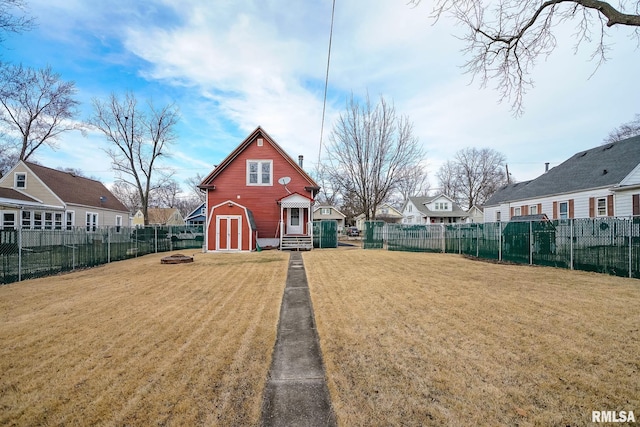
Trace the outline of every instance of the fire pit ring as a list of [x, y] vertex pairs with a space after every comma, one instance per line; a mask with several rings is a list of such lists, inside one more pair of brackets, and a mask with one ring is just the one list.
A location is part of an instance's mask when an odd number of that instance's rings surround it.
[[175, 254], [161, 258], [161, 264], [171, 264], [190, 263], [194, 261], [193, 257], [181, 254]]

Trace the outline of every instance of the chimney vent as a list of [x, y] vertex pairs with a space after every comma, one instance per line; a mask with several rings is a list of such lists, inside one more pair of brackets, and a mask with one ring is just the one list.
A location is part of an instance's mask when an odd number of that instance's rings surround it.
[[298, 163], [301, 168], [303, 168], [303, 155], [299, 155], [298, 158]]
[[545, 173], [549, 171], [549, 164], [551, 163], [547, 162], [545, 164]]

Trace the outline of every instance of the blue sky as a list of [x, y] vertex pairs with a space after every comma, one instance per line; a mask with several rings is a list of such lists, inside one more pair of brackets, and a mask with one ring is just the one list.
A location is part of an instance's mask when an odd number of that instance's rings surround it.
[[[9, 37], [0, 51], [1, 60], [39, 68], [49, 65], [65, 79], [76, 81], [83, 120], [91, 115], [91, 99], [133, 91], [140, 100], [152, 99], [156, 106], [176, 102], [181, 114], [177, 140], [162, 166], [174, 168], [178, 182], [198, 174], [206, 175], [255, 128], [260, 125], [294, 158], [304, 154], [306, 169], [311, 170], [319, 160], [320, 137], [324, 83], [332, 0], [297, 1], [271, 0], [237, 1], [163, 0], [93, 2], [88, 0], [28, 0], [31, 14], [38, 20], [37, 30]], [[593, 73], [597, 64], [588, 61], [594, 45], [582, 45], [576, 54], [570, 36], [575, 30], [571, 23], [557, 27], [558, 47], [549, 58], [540, 58], [532, 74], [536, 85], [525, 97], [525, 114], [514, 118], [508, 103], [498, 104], [500, 96], [493, 81], [484, 89], [461, 68], [465, 61], [462, 42], [455, 37], [464, 31], [447, 18], [432, 26], [430, 1], [411, 8], [405, 0], [337, 0], [334, 28], [324, 142], [351, 93], [360, 98], [368, 92], [374, 100], [381, 95], [394, 102], [397, 112], [408, 116], [424, 149], [432, 187], [436, 187], [435, 171], [458, 150], [469, 146], [493, 148], [505, 154], [510, 171], [519, 180], [533, 179], [544, 171], [544, 162], [557, 165], [576, 152], [599, 145], [611, 130], [640, 112], [640, 54], [628, 28], [611, 28], [609, 60]], [[74, 132], [62, 135], [57, 152], [46, 148], [37, 153], [36, 160], [49, 167], [76, 167], [108, 184], [115, 178], [103, 149], [106, 143], [102, 136], [91, 131], [86, 137]]]

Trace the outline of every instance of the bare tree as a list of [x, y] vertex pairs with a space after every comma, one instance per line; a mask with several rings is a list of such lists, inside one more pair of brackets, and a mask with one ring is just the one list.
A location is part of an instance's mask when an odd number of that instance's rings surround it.
[[422, 196], [427, 194], [430, 189], [430, 184], [428, 179], [428, 175], [425, 169], [422, 165], [416, 164], [401, 171], [400, 178], [397, 187], [397, 191], [401, 204], [409, 198], [407, 197], [416, 196]]
[[[6, 33], [19, 33], [33, 29], [35, 22], [34, 18], [24, 14], [27, 8], [26, 3], [22, 0], [0, 0], [0, 43], [4, 42]], [[11, 12], [19, 12], [19, 14], [13, 13]]]
[[468, 209], [475, 205], [481, 205], [498, 189], [507, 183], [505, 167], [505, 156], [495, 150], [488, 148], [479, 149], [475, 148], [465, 148], [457, 152], [454, 159], [447, 162], [443, 165], [437, 174], [438, 179], [444, 193], [458, 202], [463, 208]]
[[205, 202], [206, 198], [206, 193], [200, 190], [199, 185], [205, 178], [202, 174], [198, 173], [193, 177], [188, 178], [185, 182], [191, 191], [193, 196], [201, 202], [199, 203]]
[[71, 130], [82, 130], [82, 126], [72, 120], [77, 114], [78, 103], [74, 98], [76, 93], [75, 82], [64, 82], [58, 74], [53, 72], [50, 67], [38, 70], [18, 65], [3, 65], [0, 70], [0, 123], [10, 151], [15, 151], [19, 160], [28, 160], [36, 150], [45, 145], [53, 149], [57, 148], [56, 141], [61, 133]]
[[328, 161], [325, 166], [333, 182], [341, 189], [353, 189], [353, 194], [357, 199], [356, 204], [362, 207], [366, 220], [374, 219], [377, 206], [386, 201], [397, 188], [404, 171], [420, 163], [423, 159], [423, 152], [418, 143], [418, 139], [413, 134], [413, 126], [407, 117], [397, 117], [394, 106], [381, 97], [377, 105], [372, 105], [368, 96], [362, 105], [352, 95], [347, 104], [346, 111], [341, 114], [329, 137], [330, 143], [327, 152]]
[[113, 93], [107, 101], [93, 100], [94, 113], [89, 123], [104, 134], [109, 143], [109, 147], [105, 150], [111, 159], [113, 168], [120, 180], [134, 187], [137, 191], [140, 198], [140, 204], [146, 223], [148, 219], [148, 210], [151, 192], [160, 187], [172, 176], [170, 172], [158, 170], [156, 162], [162, 155], [167, 155], [164, 151], [176, 138], [174, 129], [178, 119], [178, 110], [173, 104], [167, 105], [160, 109], [155, 108], [152, 103], [148, 101], [146, 111], [139, 107], [137, 100], [133, 94], [129, 92], [121, 100]]
[[131, 185], [124, 181], [116, 181], [110, 189], [113, 195], [126, 206], [131, 213], [137, 212], [142, 206], [139, 193], [135, 187]]
[[[436, 21], [445, 15], [451, 15], [467, 28], [467, 33], [461, 38], [468, 43], [464, 51], [471, 57], [464, 65], [468, 72], [480, 78], [483, 87], [492, 79], [496, 81], [502, 100], [510, 100], [515, 115], [523, 114], [523, 97], [534, 84], [529, 75], [538, 58], [549, 56], [558, 43], [553, 31], [557, 25], [569, 21], [575, 21], [575, 51], [584, 43], [596, 39], [596, 45], [591, 58], [597, 62], [596, 68], [607, 59], [607, 53], [611, 47], [605, 41], [608, 27], [628, 25], [632, 37], [636, 38], [640, 46], [640, 1], [619, 0], [616, 5], [606, 1], [596, 0], [548, 0], [544, 1], [520, 0], [497, 0], [493, 2], [478, 0], [435, 0], [433, 12]], [[411, 4], [418, 5], [422, 0], [409, 0]]]
[[617, 128], [610, 132], [608, 136], [603, 140], [603, 144], [606, 144], [619, 141], [623, 139], [630, 138], [635, 136], [640, 135], [640, 114], [636, 114], [635, 119], [629, 122], [624, 123]]

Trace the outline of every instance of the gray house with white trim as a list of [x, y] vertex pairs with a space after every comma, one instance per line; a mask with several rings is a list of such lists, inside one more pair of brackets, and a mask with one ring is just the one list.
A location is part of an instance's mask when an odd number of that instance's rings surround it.
[[549, 219], [591, 218], [606, 217], [629, 217], [633, 215], [640, 215], [640, 136], [637, 136], [576, 153], [572, 157], [533, 180], [507, 185], [498, 190], [484, 205], [484, 222], [509, 221], [512, 216], [539, 214], [546, 214]]

